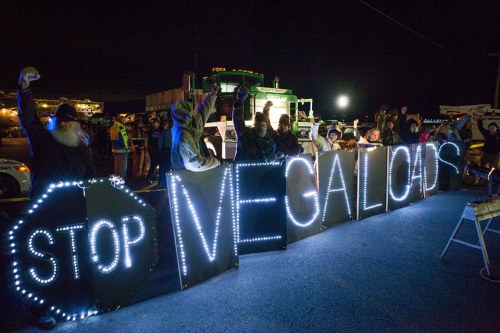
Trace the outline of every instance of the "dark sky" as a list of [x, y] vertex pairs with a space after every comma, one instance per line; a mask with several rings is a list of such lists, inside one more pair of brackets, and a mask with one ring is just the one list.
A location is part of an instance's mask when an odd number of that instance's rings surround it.
[[348, 111], [350, 115], [373, 113], [382, 102], [395, 106], [408, 103], [411, 110], [425, 114], [438, 114], [438, 104], [454, 105], [493, 103], [498, 63], [489, 53], [500, 53], [500, 1], [381, 1], [377, 0], [313, 1], [180, 1], [111, 1], [93, 2], [5, 1], [0, 2], [1, 53], [0, 90], [12, 90], [20, 68], [27, 65], [36, 65], [43, 77], [36, 87], [36, 95], [40, 97], [75, 97], [109, 101], [126, 101], [142, 99], [148, 94], [181, 86], [183, 70], [195, 68], [195, 54], [198, 60], [198, 78], [213, 67], [252, 69], [263, 74], [268, 87], [276, 73], [280, 77], [281, 87], [293, 89], [298, 97], [315, 98], [314, 109], [330, 119], [335, 112], [334, 99], [341, 92], [348, 94], [353, 102]]

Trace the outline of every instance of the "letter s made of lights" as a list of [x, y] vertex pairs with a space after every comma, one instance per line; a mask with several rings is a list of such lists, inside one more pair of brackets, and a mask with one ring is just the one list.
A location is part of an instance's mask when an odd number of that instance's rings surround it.
[[451, 145], [456, 149], [457, 153], [456, 157], [457, 156], [460, 156], [460, 150], [458, 146], [454, 143], [450, 142], [446, 142], [440, 146], [438, 153], [439, 159], [440, 161], [452, 167], [456, 172], [458, 174], [460, 173], [458, 168], [454, 165], [448, 161], [445, 160], [441, 158], [441, 154], [442, 148], [446, 146], [447, 145]]
[[47, 277], [40, 277], [33, 266], [29, 271], [31, 278], [35, 281], [40, 284], [46, 285], [54, 282], [59, 270], [57, 261], [53, 255], [44, 251], [38, 250], [35, 246], [35, 238], [44, 237], [48, 240], [49, 245], [54, 245], [54, 237], [48, 230], [44, 229], [35, 229], [30, 235], [28, 239], [28, 245], [29, 253], [34, 257], [42, 259], [46, 261], [50, 262], [52, 269], [52, 273]]

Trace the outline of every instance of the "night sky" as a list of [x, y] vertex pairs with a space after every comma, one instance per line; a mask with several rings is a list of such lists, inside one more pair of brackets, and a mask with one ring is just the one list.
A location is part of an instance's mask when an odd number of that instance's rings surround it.
[[352, 101], [347, 111], [347, 118], [373, 113], [383, 102], [395, 107], [408, 103], [411, 112], [419, 112], [425, 115], [438, 115], [438, 104], [453, 105], [493, 103], [498, 64], [498, 60], [487, 55], [500, 52], [500, 1], [372, 1], [247, 1], [225, 1], [157, 1], [83, 2], [75, 5], [70, 1], [58, 3], [47, 1], [4, 1], [0, 3], [0, 29], [2, 50], [0, 54], [0, 90], [14, 90], [19, 69], [27, 65], [35, 65], [42, 75], [42, 80], [36, 84], [36, 97], [76, 97], [108, 102], [125, 102], [142, 99], [148, 94], [181, 86], [183, 70], [197, 70], [198, 80], [213, 67], [250, 69], [264, 74], [266, 86], [270, 86], [275, 74], [280, 77], [280, 87], [292, 89], [298, 97], [315, 98], [314, 110], [328, 119], [338, 113], [333, 101], [340, 92], [349, 95]]

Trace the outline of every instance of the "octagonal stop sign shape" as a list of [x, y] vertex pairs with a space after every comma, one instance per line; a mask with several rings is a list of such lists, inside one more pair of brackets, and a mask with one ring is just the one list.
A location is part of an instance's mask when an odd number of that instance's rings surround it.
[[23, 220], [18, 221], [8, 232], [9, 250], [14, 258], [10, 267], [15, 290], [23, 297], [28, 298], [33, 302], [44, 304], [58, 319], [71, 320], [82, 319], [95, 313], [114, 310], [129, 304], [142, 283], [158, 260], [156, 214], [154, 209], [113, 178], [107, 179], [103, 178], [82, 182], [62, 182], [51, 185], [41, 197], [34, 200]]

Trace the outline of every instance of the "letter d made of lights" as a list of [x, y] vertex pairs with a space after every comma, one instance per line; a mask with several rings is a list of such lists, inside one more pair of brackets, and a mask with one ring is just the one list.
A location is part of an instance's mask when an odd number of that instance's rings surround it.
[[115, 179], [115, 178], [84, 181], [62, 182], [50, 185], [43, 195], [35, 200], [22, 220], [17, 221], [8, 232], [9, 251], [13, 258], [10, 268], [14, 290], [28, 301], [43, 305], [58, 319], [75, 321], [100, 312], [113, 310], [128, 305], [133, 299], [136, 292], [155, 264], [158, 258], [156, 234], [156, 213], [153, 209]]

